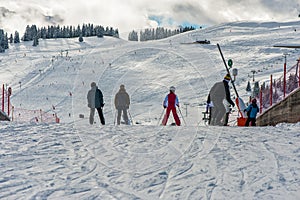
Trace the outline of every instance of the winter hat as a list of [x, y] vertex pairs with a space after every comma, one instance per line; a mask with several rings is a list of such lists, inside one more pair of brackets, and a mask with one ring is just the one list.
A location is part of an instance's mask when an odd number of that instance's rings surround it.
[[91, 87], [95, 87], [96, 85], [95, 81], [94, 83], [93, 81], [91, 84]]
[[124, 89], [125, 87], [125, 85], [121, 84], [120, 87], [120, 89]]
[[176, 87], [172, 86], [170, 87], [170, 91], [175, 92], [175, 88]]
[[231, 80], [230, 74], [226, 74], [224, 77], [225, 80]]
[[252, 98], [252, 103], [256, 104], [257, 102], [258, 101], [254, 98], [253, 100]]

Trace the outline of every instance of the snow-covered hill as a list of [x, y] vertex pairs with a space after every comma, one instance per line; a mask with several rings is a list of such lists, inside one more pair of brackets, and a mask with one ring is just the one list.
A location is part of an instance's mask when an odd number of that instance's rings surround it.
[[[29, 122], [1, 122], [0, 130], [1, 158], [0, 199], [299, 199], [299, 164], [300, 124], [281, 124], [275, 127], [206, 127], [201, 120], [205, 101], [210, 87], [216, 82], [222, 80], [226, 73], [216, 43], [220, 44], [226, 59], [231, 58], [239, 72], [236, 82], [240, 96], [247, 100], [248, 95], [245, 91], [247, 81], [252, 79], [251, 70], [259, 70], [255, 80], [266, 81], [271, 73], [276, 77], [281, 75], [284, 53], [288, 53], [288, 66], [294, 65], [299, 55], [299, 50], [272, 48], [277, 44], [296, 44], [300, 37], [297, 31], [300, 27], [299, 22], [280, 23], [235, 22], [186, 33], [162, 40], [145, 42], [130, 42], [110, 37], [98, 38], [84, 38], [83, 44], [74, 39], [40, 40], [38, 47], [33, 47], [31, 42], [12, 45], [6, 53], [1, 54], [0, 71], [0, 81], [13, 89], [11, 101], [15, 107], [30, 110], [41, 109], [50, 113], [57, 113], [61, 123], [57, 124], [35, 123]], [[160, 116], [163, 110], [162, 101], [171, 85], [175, 86], [181, 105], [181, 119], [185, 121], [181, 127], [158, 126]], [[104, 113], [107, 125], [101, 127], [98, 118], [92, 127], [88, 122], [89, 109], [87, 108], [86, 95], [92, 81], [96, 82], [103, 93], [105, 102]], [[113, 101], [120, 84], [124, 84], [131, 97], [130, 113], [134, 122], [133, 126], [114, 126], [115, 111]], [[209, 39], [212, 44], [188, 44], [201, 39]], [[236, 111], [231, 116], [231, 125], [235, 125]]]

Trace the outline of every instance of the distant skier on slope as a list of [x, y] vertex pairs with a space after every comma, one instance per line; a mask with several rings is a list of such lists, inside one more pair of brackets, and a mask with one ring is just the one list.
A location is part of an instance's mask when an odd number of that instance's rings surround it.
[[170, 87], [170, 92], [165, 98], [163, 104], [164, 109], [166, 108], [167, 110], [162, 122], [162, 125], [166, 125], [171, 111], [172, 111], [175, 122], [177, 126], [180, 126], [181, 123], [176, 111], [176, 106], [179, 107], [179, 101], [177, 95], [175, 93], [175, 87], [173, 86]]
[[103, 114], [103, 105], [104, 107], [103, 95], [100, 89], [99, 90], [95, 82], [92, 82], [91, 84], [91, 88], [88, 92], [87, 96], [88, 106], [90, 109], [90, 115], [89, 120], [90, 124], [93, 124], [94, 122], [94, 116], [95, 110], [96, 108], [102, 125], [105, 125], [105, 120]]
[[[215, 83], [214, 85], [211, 89], [209, 93], [207, 101], [207, 105], [211, 107], [211, 120], [210, 125], [222, 125], [226, 126], [228, 125], [228, 121], [230, 110], [230, 105], [234, 106], [235, 105], [230, 96], [229, 81], [232, 79], [228, 73], [224, 78], [223, 81]], [[223, 118], [223, 123], [222, 121]]]
[[116, 108], [118, 112], [117, 119], [117, 125], [120, 125], [120, 121], [122, 112], [123, 112], [123, 118], [124, 120], [126, 125], [129, 125], [129, 122], [127, 110], [129, 109], [130, 102], [130, 98], [128, 94], [125, 89], [125, 87], [122, 83], [122, 85], [120, 85], [120, 89], [119, 90], [115, 96], [115, 108]]
[[256, 126], [256, 116], [259, 111], [259, 109], [257, 105], [257, 100], [254, 98], [251, 103], [247, 108], [247, 109], [244, 110], [244, 112], [247, 112], [247, 117], [248, 115], [247, 122], [246, 120], [245, 126], [249, 126], [250, 121], [251, 122], [251, 126]]

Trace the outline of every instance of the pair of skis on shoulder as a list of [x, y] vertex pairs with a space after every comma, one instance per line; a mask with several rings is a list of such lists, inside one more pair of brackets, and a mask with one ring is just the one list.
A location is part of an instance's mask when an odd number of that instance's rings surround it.
[[[237, 91], [233, 80], [231, 78], [231, 82], [234, 89], [236, 96], [236, 100], [235, 98], [236, 105], [238, 109], [239, 113], [241, 117], [246, 118], [246, 113], [245, 115], [244, 111], [246, 108], [246, 106], [244, 102], [239, 96]], [[219, 44], [217, 44], [217, 46], [219, 50], [221, 56], [225, 66], [227, 73], [231, 75], [229, 76], [232, 77], [229, 69], [226, 62], [222, 52]]]

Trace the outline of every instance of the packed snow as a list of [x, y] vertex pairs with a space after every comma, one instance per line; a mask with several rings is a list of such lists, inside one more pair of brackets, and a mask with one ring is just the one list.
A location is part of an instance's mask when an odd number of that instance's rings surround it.
[[[236, 107], [230, 117], [230, 127], [218, 127], [206, 126], [202, 119], [202, 115], [209, 90], [214, 83], [222, 80], [226, 72], [216, 44], [219, 43], [226, 59], [233, 59], [234, 66], [240, 70], [235, 82], [240, 96], [247, 102], [249, 95], [245, 90], [248, 82], [252, 80], [251, 70], [260, 70], [255, 77], [257, 81], [267, 81], [270, 75], [280, 77], [283, 69], [283, 53], [289, 53], [287, 59], [289, 68], [295, 64], [300, 52], [296, 49], [273, 48], [275, 44], [297, 44], [300, 37], [297, 31], [300, 27], [300, 22], [274, 23], [237, 22], [219, 25], [178, 35], [163, 40], [143, 42], [131, 42], [111, 37], [97, 38], [85, 38], [81, 44], [77, 39], [64, 39], [40, 40], [38, 47], [33, 47], [31, 41], [11, 45], [9, 50], [0, 55], [0, 83], [12, 88], [11, 102], [16, 110], [28, 110], [27, 115], [21, 121], [16, 112], [14, 122], [0, 122], [0, 199], [156, 199], [300, 199], [300, 123], [263, 127], [236, 127], [237, 114]], [[160, 126], [163, 111], [162, 102], [171, 85], [175, 86], [180, 103], [179, 115], [183, 126]], [[102, 126], [96, 114], [95, 124], [89, 125], [89, 110], [86, 97], [91, 81], [95, 81], [103, 93], [105, 102], [104, 111], [106, 125]], [[131, 97], [130, 113], [132, 125], [115, 126], [114, 96], [122, 83]], [[39, 110], [59, 116], [60, 123], [32, 120], [29, 110]], [[210, 40], [212, 44], [193, 44], [196, 40]], [[174, 122], [171, 114], [168, 124]], [[236, 95], [231, 89], [232, 99]]]

